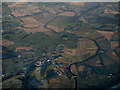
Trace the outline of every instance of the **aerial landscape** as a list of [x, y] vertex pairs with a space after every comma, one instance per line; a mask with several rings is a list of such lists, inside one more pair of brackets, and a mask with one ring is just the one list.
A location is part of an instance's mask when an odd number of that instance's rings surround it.
[[118, 2], [3, 2], [2, 5], [2, 80], [1, 84], [3, 89], [6, 88], [69, 88], [73, 89], [86, 88], [101, 88], [108, 89], [113, 87], [116, 85], [120, 84], [120, 74], [119, 69], [120, 63], [118, 58], [120, 49], [118, 41], [120, 41], [119, 37], [118, 28]]

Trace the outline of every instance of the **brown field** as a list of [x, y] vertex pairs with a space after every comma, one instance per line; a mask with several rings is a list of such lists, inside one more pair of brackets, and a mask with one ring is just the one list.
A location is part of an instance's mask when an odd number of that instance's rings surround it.
[[45, 24], [46, 23], [50, 20], [56, 16], [54, 15], [52, 15], [48, 13], [46, 13], [42, 14], [33, 16], [32, 17], [37, 20], [37, 21]]
[[70, 68], [72, 73], [75, 73], [73, 74], [78, 75], [77, 69], [75, 65], [72, 65]]
[[63, 50], [64, 54], [66, 54], [70, 55], [75, 56], [76, 52], [76, 49], [65, 49]]
[[[84, 37], [88, 37], [92, 39], [95, 39], [101, 37], [100, 33], [99, 35], [98, 32], [94, 32], [96, 31], [92, 32], [87, 32], [81, 35]], [[77, 35], [81, 34], [81, 32], [76, 32], [76, 36]], [[95, 33], [96, 33], [96, 34], [95, 35]], [[103, 37], [102, 36], [102, 38], [103, 38]]]
[[48, 7], [45, 7], [46, 10], [53, 14], [54, 14], [58, 13], [52, 9]]
[[60, 28], [55, 26], [47, 25], [47, 27], [52, 29], [56, 31], [57, 32], [65, 31], [64, 30], [64, 28]]
[[16, 10], [13, 12], [12, 13], [13, 15], [17, 17], [20, 16], [31, 15], [35, 12], [40, 12], [42, 11], [40, 10], [34, 11], [34, 12], [32, 11], [25, 12], [27, 11], [23, 9], [19, 9], [21, 10]]
[[104, 13], [109, 14], [109, 13], [114, 14], [119, 14], [119, 12], [117, 11], [105, 10], [104, 9]]
[[[67, 59], [63, 57], [60, 57], [54, 60], [59, 62], [56, 63], [60, 63], [63, 62], [65, 64], [70, 64], [70, 63]], [[64, 66], [64, 65], [63, 64], [63, 66]]]
[[76, 52], [77, 55], [84, 55], [88, 53], [89, 52], [85, 50], [86, 48], [85, 44], [87, 43], [84, 42], [78, 42], [78, 46]]
[[88, 21], [87, 21], [83, 18], [79, 18], [79, 20], [85, 22], [83, 23], [88, 23]]
[[26, 4], [26, 2], [16, 2], [7, 6], [11, 8], [12, 7], [22, 7], [24, 6], [20, 4]]
[[114, 33], [114, 32], [107, 31], [103, 31], [95, 30], [107, 39], [110, 40], [112, 36]]
[[111, 55], [116, 56], [116, 53], [114, 52], [111, 53], [113, 54]]
[[[38, 20], [32, 17], [26, 17], [24, 18], [20, 18], [23, 22], [20, 23], [23, 24], [24, 27], [29, 27], [27, 28], [23, 28], [25, 32], [29, 34], [30, 33], [43, 32], [45, 32], [50, 31], [50, 30], [43, 27], [44, 25], [44, 24], [38, 21], [36, 21]], [[53, 26], [51, 26], [49, 25], [48, 27], [55, 30], [57, 32], [63, 31], [65, 30], [61, 28], [61, 29], [57, 27]]]
[[25, 27], [38, 27], [40, 24], [37, 20], [31, 17], [27, 17], [23, 18], [19, 18], [24, 22], [20, 24], [23, 24], [24, 26]]
[[114, 49], [119, 46], [119, 45], [118, 41], [111, 41], [111, 48]]
[[12, 13], [15, 17], [27, 15], [28, 14], [22, 14], [17, 10], [16, 10], [13, 12]]
[[13, 45], [15, 43], [6, 39], [3, 39], [2, 41], [2, 45], [5, 46]]
[[11, 8], [18, 7], [24, 7], [24, 5], [19, 5], [21, 4], [16, 5], [18, 4], [12, 4], [14, 5], [9, 5], [7, 6]]
[[57, 15], [64, 16], [74, 16], [76, 14], [72, 12], [64, 12]]
[[32, 29], [29, 29], [23, 28], [24, 30], [27, 34], [39, 32], [45, 32], [48, 33], [46, 32], [51, 31], [47, 29], [42, 26], [40, 26], [40, 27]]
[[78, 67], [78, 71], [80, 72], [84, 71], [85, 67], [86, 66], [82, 65]]
[[31, 47], [16, 47], [15, 53], [16, 51], [17, 53], [18, 48], [19, 49], [31, 50], [34, 48]]
[[[64, 53], [63, 57], [61, 57], [54, 59], [54, 62], [58, 61], [57, 62], [59, 65], [62, 61], [62, 64], [63, 62], [62, 67], [67, 67], [70, 63], [71, 65], [71, 59], [67, 59], [65, 58], [70, 58], [71, 55], [74, 55], [69, 52], [65, 52], [67, 53]], [[75, 50], [76, 49], [72, 50], [72, 51], [75, 55]], [[63, 68], [60, 70], [64, 72], [64, 68]], [[71, 51], [70, 49], [67, 50], [70, 50]], [[58, 55], [59, 55], [59, 54], [58, 53]]]
[[97, 61], [89, 65], [96, 66], [102, 66], [100, 62], [100, 60]]
[[91, 55], [95, 54], [97, 49], [97, 47], [93, 41], [86, 39], [79, 39], [76, 52], [76, 55], [85, 55], [89, 53]]
[[72, 34], [77, 33], [77, 31], [67, 30], [64, 31]]
[[17, 17], [19, 16], [32, 15], [34, 13], [38, 12], [42, 12], [42, 10], [40, 10], [38, 6], [35, 6], [30, 4], [25, 6], [24, 7], [24, 9], [23, 7], [22, 5], [20, 8], [23, 8], [23, 9], [14, 9], [16, 10], [12, 12], [13, 15]]

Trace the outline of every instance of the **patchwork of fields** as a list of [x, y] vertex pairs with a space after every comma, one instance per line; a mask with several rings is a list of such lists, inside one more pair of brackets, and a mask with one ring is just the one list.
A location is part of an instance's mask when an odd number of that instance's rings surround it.
[[107, 89], [114, 85], [119, 83], [120, 81], [119, 77], [120, 73], [118, 72], [119, 66], [119, 62], [118, 58], [120, 50], [118, 40], [119, 42], [118, 33], [118, 3], [112, 3], [96, 2], [92, 3], [84, 2], [49, 2], [51, 3], [45, 2], [46, 3], [38, 2], [11, 2], [7, 3], [2, 3], [2, 17], [3, 15], [2, 26], [3, 30], [2, 35], [2, 70], [2, 75], [3, 79], [2, 80], [3, 88], [76, 88], [103, 88]]

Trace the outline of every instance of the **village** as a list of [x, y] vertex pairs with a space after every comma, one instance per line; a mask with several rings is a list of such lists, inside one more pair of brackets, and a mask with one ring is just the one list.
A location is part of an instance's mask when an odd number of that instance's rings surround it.
[[[24, 64], [27, 63], [25, 64], [29, 64], [33, 62], [33, 64], [31, 64], [37, 68], [41, 67], [46, 68], [44, 67], [48, 65], [45, 64], [52, 64], [56, 67], [58, 67], [52, 59], [57, 58], [58, 58], [58, 56], [54, 56], [54, 54], [52, 57], [48, 56], [52, 54], [52, 52], [46, 53], [44, 52], [40, 58], [37, 54], [36, 54], [32, 48], [30, 50], [26, 48], [22, 49], [20, 49], [16, 50], [16, 54], [17, 52], [18, 54], [17, 58], [20, 59], [22, 59]], [[57, 70], [57, 74], [59, 75], [62, 75], [62, 73], [60, 69], [58, 72]], [[25, 74], [27, 73], [23, 72], [21, 73], [21, 77], [25, 77]], [[28, 68], [24, 69], [25, 70]]]

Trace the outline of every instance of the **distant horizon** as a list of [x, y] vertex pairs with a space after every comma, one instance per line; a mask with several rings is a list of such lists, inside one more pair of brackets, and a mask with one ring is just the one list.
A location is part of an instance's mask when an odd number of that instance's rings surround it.
[[1, 2], [119, 2], [120, 0], [1, 0]]

